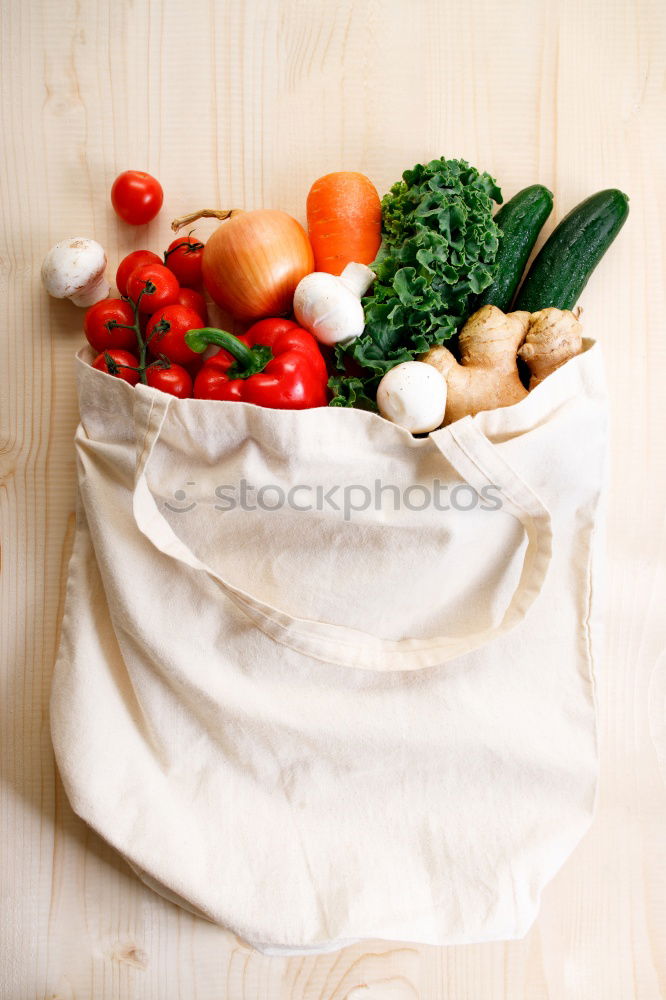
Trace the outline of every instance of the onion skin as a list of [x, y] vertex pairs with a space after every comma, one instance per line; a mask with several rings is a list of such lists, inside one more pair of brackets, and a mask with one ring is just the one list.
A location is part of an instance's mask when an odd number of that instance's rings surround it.
[[288, 214], [278, 210], [261, 209], [235, 214], [222, 223], [206, 242], [202, 260], [202, 274], [205, 287], [215, 302], [238, 320], [247, 321], [286, 315], [291, 312], [294, 292], [299, 281], [314, 270], [313, 252], [304, 228]]

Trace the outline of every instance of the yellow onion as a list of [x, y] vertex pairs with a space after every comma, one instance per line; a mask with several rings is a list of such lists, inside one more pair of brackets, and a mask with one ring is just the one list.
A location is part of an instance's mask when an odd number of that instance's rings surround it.
[[175, 221], [171, 226], [175, 231], [201, 217], [216, 217], [224, 220], [206, 242], [202, 260], [202, 270], [204, 285], [214, 301], [238, 320], [248, 321], [291, 313], [294, 290], [300, 280], [314, 269], [313, 253], [306, 231], [294, 218], [279, 210], [261, 209], [248, 212], [205, 210]]

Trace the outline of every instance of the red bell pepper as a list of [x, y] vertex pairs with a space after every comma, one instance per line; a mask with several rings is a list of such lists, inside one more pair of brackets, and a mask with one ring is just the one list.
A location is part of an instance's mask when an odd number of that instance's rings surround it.
[[326, 364], [314, 336], [291, 321], [276, 318], [259, 321], [238, 338], [227, 332], [211, 328], [192, 330], [185, 335], [186, 342], [193, 351], [201, 354], [209, 344], [219, 345], [222, 350], [203, 364], [195, 379], [194, 398], [243, 401], [266, 407], [296, 409], [326, 406], [328, 401]]

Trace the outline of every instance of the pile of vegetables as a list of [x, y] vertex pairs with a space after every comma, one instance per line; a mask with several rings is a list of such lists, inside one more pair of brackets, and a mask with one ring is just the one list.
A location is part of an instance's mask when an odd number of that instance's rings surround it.
[[[369, 408], [415, 433], [424, 433], [478, 411], [513, 404], [582, 349], [581, 327], [574, 310], [588, 279], [628, 217], [628, 197], [614, 188], [596, 193], [571, 211], [555, 229], [525, 274], [527, 263], [553, 205], [552, 194], [540, 184], [525, 188], [495, 212], [503, 197], [494, 179], [462, 160], [439, 159], [408, 169], [382, 200], [367, 176], [346, 171], [329, 174], [314, 182], [306, 201], [307, 231], [293, 217], [279, 210], [201, 210], [174, 221], [175, 232], [208, 216], [221, 222], [204, 245], [191, 232], [172, 241], [162, 255], [140, 248], [122, 259], [115, 274], [119, 297], [109, 298], [105, 251], [96, 241], [80, 237], [59, 242], [44, 260], [42, 275], [48, 293], [87, 308], [83, 331], [96, 354], [92, 366], [133, 385], [141, 383], [182, 398], [242, 401], [275, 408], [307, 408], [327, 405]], [[138, 226], [157, 216], [164, 198], [158, 181], [141, 171], [126, 171], [113, 182], [112, 205], [123, 222]], [[238, 336], [208, 325], [208, 309], [215, 303], [245, 331]]]
[[344, 369], [347, 353], [364, 371], [360, 377], [341, 375], [334, 382], [338, 395], [334, 402], [341, 406], [372, 398], [381, 376], [401, 362], [413, 360], [430, 347], [451, 338], [467, 315], [472, 298], [493, 282], [500, 230], [492, 218], [493, 202], [501, 202], [501, 194], [493, 179], [462, 161], [440, 159], [405, 172], [382, 201], [382, 247], [373, 266], [378, 278], [364, 304], [366, 324], [364, 333], [351, 344], [338, 349], [338, 365]]

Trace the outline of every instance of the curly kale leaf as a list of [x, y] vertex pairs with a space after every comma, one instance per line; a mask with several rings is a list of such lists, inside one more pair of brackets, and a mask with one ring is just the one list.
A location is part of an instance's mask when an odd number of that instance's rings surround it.
[[[329, 404], [330, 406], [353, 407], [372, 411], [376, 411], [377, 407], [371, 387], [372, 380], [364, 379], [354, 376], [346, 375], [342, 376], [332, 376], [327, 384], [334, 394]], [[369, 389], [371, 394], [367, 393]]]

